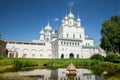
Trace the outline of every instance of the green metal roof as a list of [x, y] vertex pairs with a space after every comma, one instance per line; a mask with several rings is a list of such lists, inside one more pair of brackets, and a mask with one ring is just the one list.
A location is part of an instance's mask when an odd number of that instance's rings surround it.
[[98, 48], [98, 46], [91, 46], [85, 45], [81, 47], [84, 48], [88, 48], [89, 49], [94, 48]]

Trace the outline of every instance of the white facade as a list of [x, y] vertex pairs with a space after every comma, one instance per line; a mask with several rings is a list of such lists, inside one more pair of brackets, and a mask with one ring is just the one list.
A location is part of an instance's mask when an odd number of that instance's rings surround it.
[[96, 53], [100, 53], [100, 54], [104, 55], [104, 51], [101, 50], [101, 48], [95, 45], [93, 39], [89, 38], [90, 37], [85, 36], [84, 27], [81, 26], [81, 19], [78, 17], [76, 20], [75, 18], [71, 11], [70, 12], [70, 13], [64, 17], [62, 21], [61, 20], [61, 25], [57, 30], [53, 30], [49, 23], [49, 21], [46, 27], [40, 31], [40, 39], [38, 40], [34, 40], [31, 42], [20, 42], [8, 41], [7, 43], [7, 47], [8, 51], [18, 52], [16, 54], [12, 53], [12, 52], [8, 54], [8, 57], [12, 57], [27, 58], [88, 58], [94, 54]]

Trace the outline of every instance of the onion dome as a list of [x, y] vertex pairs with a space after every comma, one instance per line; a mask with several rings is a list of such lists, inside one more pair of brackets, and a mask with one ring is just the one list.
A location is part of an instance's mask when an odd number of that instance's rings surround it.
[[82, 20], [78, 17], [77, 21], [81, 22], [80, 21]]
[[55, 31], [53, 29], [52, 34], [55, 34]]
[[62, 23], [64, 23], [64, 19], [63, 18]]
[[40, 31], [40, 34], [44, 34], [45, 33], [43, 29]]
[[67, 20], [68, 18], [66, 15], [64, 19]]
[[76, 25], [77, 24], [75, 20], [74, 24]]
[[52, 29], [50, 25], [49, 26], [49, 21], [46, 27], [45, 26], [45, 31], [52, 31]]
[[69, 18], [74, 18], [74, 15], [70, 12], [68, 15]]

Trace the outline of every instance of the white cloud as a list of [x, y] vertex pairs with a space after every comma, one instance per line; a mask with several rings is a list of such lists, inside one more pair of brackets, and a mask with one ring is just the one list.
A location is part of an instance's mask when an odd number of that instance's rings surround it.
[[59, 18], [54, 18], [54, 21], [59, 21]]

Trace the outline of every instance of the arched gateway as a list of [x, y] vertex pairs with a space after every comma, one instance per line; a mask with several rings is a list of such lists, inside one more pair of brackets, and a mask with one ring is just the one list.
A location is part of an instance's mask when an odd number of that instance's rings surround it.
[[74, 58], [74, 54], [72, 53], [70, 53], [69, 58]]

